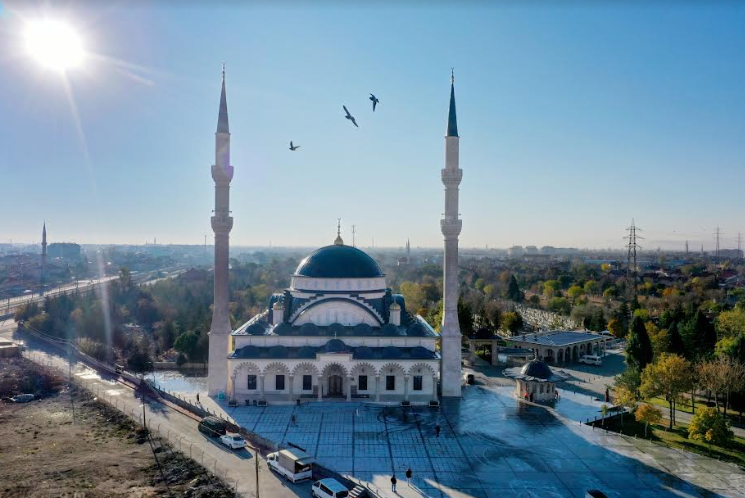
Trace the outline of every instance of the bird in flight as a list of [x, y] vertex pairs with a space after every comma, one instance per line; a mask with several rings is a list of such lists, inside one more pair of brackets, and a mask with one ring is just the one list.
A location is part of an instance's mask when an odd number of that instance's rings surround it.
[[349, 112], [345, 105], [343, 105], [344, 110], [346, 114], [345, 118], [349, 120], [357, 127], [359, 127], [358, 126], [355, 119]]
[[295, 146], [292, 141], [290, 141], [290, 145], [289, 150], [294, 151], [302, 146], [299, 145]]
[[373, 112], [375, 111], [376, 107], [376, 106], [379, 102], [379, 100], [374, 94], [370, 94], [369, 100], [373, 101], [372, 102], [373, 108]]

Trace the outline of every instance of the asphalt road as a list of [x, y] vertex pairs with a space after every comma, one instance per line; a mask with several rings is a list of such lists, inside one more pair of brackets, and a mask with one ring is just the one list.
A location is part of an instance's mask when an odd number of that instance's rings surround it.
[[[151, 431], [168, 440], [173, 448], [182, 452], [218, 475], [229, 485], [236, 488], [241, 496], [252, 497], [308, 497], [310, 493], [310, 482], [295, 485], [281, 479], [267, 468], [265, 461], [259, 456], [258, 472], [259, 492], [257, 496], [256, 453], [250, 450], [233, 451], [223, 446], [216, 440], [206, 437], [197, 430], [197, 421], [192, 418], [161, 403], [149, 401], [145, 405], [145, 416], [147, 424]], [[133, 390], [111, 379], [104, 378], [80, 363], [72, 365], [72, 374], [91, 392], [117, 409], [141, 422], [143, 407], [142, 401], [136, 397]], [[69, 368], [67, 360], [41, 342], [23, 336], [27, 346], [26, 357], [36, 362], [54, 367], [67, 375]], [[12, 338], [15, 327], [14, 321], [8, 320], [0, 324], [0, 337]]]

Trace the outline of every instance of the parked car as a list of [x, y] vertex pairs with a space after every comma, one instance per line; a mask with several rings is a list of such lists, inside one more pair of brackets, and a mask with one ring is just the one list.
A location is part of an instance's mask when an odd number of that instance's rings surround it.
[[590, 365], [595, 365], [599, 366], [602, 365], [602, 359], [600, 356], [594, 355], [583, 355], [579, 360], [580, 363], [584, 363]]
[[347, 488], [336, 480], [332, 478], [326, 478], [315, 482], [312, 487], [311, 492], [312, 497], [317, 498], [345, 498], [350, 494]]
[[315, 460], [313, 457], [302, 451], [294, 448], [289, 448], [278, 452], [267, 454], [267, 463], [270, 468], [294, 483], [306, 479], [312, 479], [312, 465]]
[[588, 490], [586, 493], [585, 498], [608, 498], [606, 494], [598, 490]]
[[26, 403], [34, 400], [35, 398], [34, 394], [20, 394], [10, 398], [12, 402], [17, 403]]
[[225, 445], [232, 449], [241, 449], [246, 447], [246, 442], [240, 435], [236, 434], [228, 434], [220, 436], [220, 442]]
[[200, 421], [198, 425], [198, 430], [203, 433], [211, 437], [217, 437], [225, 435], [227, 433], [227, 429], [225, 423], [218, 418], [214, 417], [206, 417]]

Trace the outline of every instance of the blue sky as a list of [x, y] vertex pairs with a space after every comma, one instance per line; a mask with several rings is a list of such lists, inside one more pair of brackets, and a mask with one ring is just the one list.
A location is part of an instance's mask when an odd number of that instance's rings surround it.
[[[39, 241], [42, 220], [46, 219], [51, 240], [73, 240], [86, 243], [203, 242], [213, 202], [212, 162], [222, 60], [226, 62], [234, 178], [230, 195], [234, 221], [232, 244], [321, 246], [334, 241], [336, 217], [342, 217], [346, 236], [354, 222], [360, 245], [399, 246], [409, 237], [414, 247], [440, 245], [439, 221], [444, 203], [441, 180], [450, 66], [455, 66], [463, 181], [461, 185], [462, 246], [503, 247], [517, 244], [618, 248], [632, 216], [645, 231], [645, 247], [713, 246], [712, 232], [717, 224], [725, 231], [723, 246], [733, 246], [738, 230], [745, 232], [745, 91], [745, 3], [571, 3], [547, 2], [359, 3], [331, 2], [312, 9], [297, 2], [241, 5], [229, 1], [208, 9], [195, 2], [119, 2], [91, 9], [92, 2], [69, 2], [53, 9], [5, 0], [0, 24], [0, 241]], [[25, 54], [21, 38], [25, 21], [41, 16], [64, 18], [81, 32], [86, 48], [97, 55], [67, 75], [80, 120], [79, 134], [60, 76], [42, 69]], [[359, 130], [343, 119], [342, 103], [358, 118]], [[382, 101], [374, 115], [367, 97], [371, 91]], [[302, 146], [296, 153], [287, 150], [289, 139]]]

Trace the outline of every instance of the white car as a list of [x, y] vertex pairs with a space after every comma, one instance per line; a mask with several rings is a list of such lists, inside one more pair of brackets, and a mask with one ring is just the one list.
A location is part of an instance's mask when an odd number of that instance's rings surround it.
[[225, 445], [232, 449], [240, 449], [246, 447], [246, 443], [244, 439], [240, 435], [234, 434], [227, 434], [220, 437], [220, 442]]
[[346, 487], [333, 478], [326, 478], [315, 482], [311, 489], [311, 496], [314, 498], [348, 498], [349, 492]]

